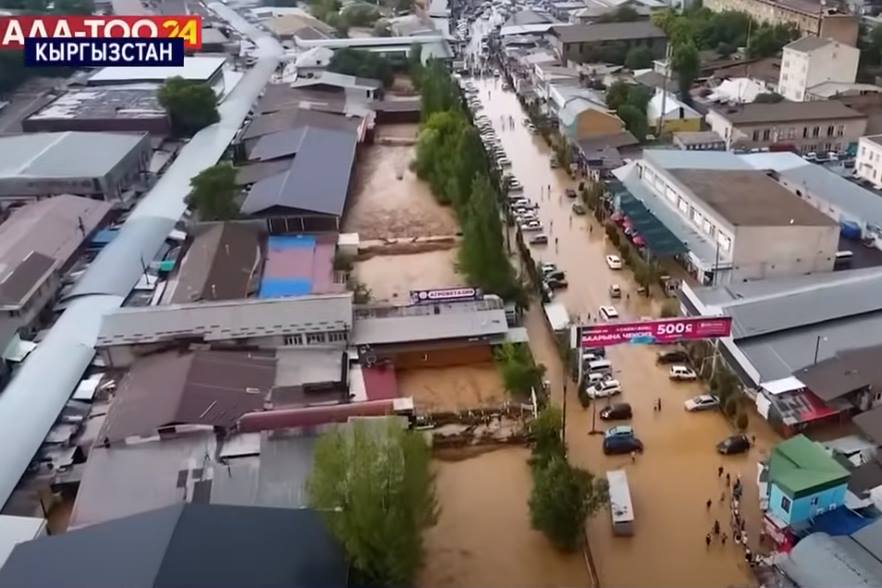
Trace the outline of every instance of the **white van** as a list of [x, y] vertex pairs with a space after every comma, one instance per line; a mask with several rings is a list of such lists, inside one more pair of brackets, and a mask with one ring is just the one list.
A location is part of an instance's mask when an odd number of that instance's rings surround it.
[[588, 374], [599, 373], [612, 374], [612, 365], [610, 361], [605, 359], [600, 359], [589, 362], [588, 367]]

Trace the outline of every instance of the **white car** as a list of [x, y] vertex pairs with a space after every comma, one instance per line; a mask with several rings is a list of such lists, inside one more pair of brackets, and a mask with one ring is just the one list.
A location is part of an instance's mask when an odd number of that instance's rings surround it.
[[620, 257], [616, 255], [606, 255], [606, 262], [609, 268], [614, 270], [618, 270], [622, 269], [622, 261]]
[[674, 365], [670, 367], [669, 375], [669, 379], [674, 380], [689, 381], [697, 379], [697, 375], [694, 370], [684, 365]]
[[709, 395], [700, 395], [684, 401], [684, 407], [686, 411], [693, 412], [707, 410], [717, 408], [719, 405], [719, 400], [715, 396]]
[[525, 232], [541, 232], [543, 229], [541, 222], [537, 220], [527, 220], [519, 225], [521, 230]]
[[540, 271], [543, 275], [551, 273], [558, 271], [558, 266], [553, 263], [542, 263], [539, 267]]
[[609, 380], [602, 381], [588, 388], [586, 392], [589, 398], [603, 398], [621, 394], [622, 391], [620, 383], [614, 379], [607, 379]]
[[615, 320], [619, 318], [619, 315], [616, 309], [613, 306], [605, 305], [599, 307], [599, 315], [602, 319], [606, 321]]

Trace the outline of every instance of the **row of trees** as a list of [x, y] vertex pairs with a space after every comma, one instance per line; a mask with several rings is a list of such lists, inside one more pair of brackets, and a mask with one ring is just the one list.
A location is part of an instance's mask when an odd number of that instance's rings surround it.
[[640, 141], [644, 140], [649, 131], [647, 116], [647, 107], [652, 94], [646, 86], [629, 84], [622, 81], [617, 81], [608, 88], [606, 94], [607, 106], [615, 111], [625, 124], [626, 128]]
[[677, 73], [682, 99], [689, 100], [688, 91], [700, 71], [700, 50], [714, 50], [722, 55], [729, 55], [739, 47], [745, 46], [749, 58], [769, 57], [777, 54], [785, 45], [799, 36], [798, 28], [791, 24], [783, 25], [759, 24], [747, 13], [736, 11], [713, 12], [700, 6], [685, 10], [679, 14], [670, 9], [652, 15], [653, 22], [665, 31], [672, 46], [672, 69]]
[[166, 110], [171, 118], [174, 133], [179, 136], [191, 136], [203, 128], [219, 121], [220, 117], [217, 108], [217, 98], [211, 87], [203, 83], [178, 77], [173, 77], [166, 80], [161, 87], [158, 93], [159, 102]]
[[542, 378], [546, 370], [545, 366], [541, 364], [536, 364], [527, 344], [506, 343], [501, 346], [497, 346], [494, 350], [494, 357], [499, 368], [505, 388], [511, 393], [525, 397], [529, 396], [531, 389], [536, 389], [537, 395], [542, 388]]
[[439, 511], [435, 489], [435, 479], [430, 467], [431, 451], [421, 433], [403, 429], [395, 420], [389, 419], [379, 426], [375, 423], [357, 422], [346, 428], [338, 428], [320, 438], [315, 447], [313, 468], [306, 487], [310, 507], [321, 512], [329, 529], [346, 551], [354, 576], [351, 585], [390, 586], [411, 586], [424, 557], [422, 532], [436, 523]]
[[462, 110], [453, 81], [443, 66], [432, 62], [418, 74], [421, 92], [423, 125], [418, 139], [414, 169], [418, 176], [428, 183], [439, 202], [454, 206], [460, 221], [463, 235], [459, 256], [459, 269], [465, 274], [472, 285], [507, 298], [519, 297], [520, 288], [504, 248], [502, 226], [497, 206], [498, 195], [487, 173], [488, 167], [479, 135]]
[[380, 80], [385, 87], [390, 87], [394, 79], [394, 67], [388, 59], [377, 53], [349, 48], [344, 48], [336, 50], [328, 66], [328, 71], [349, 75]]
[[605, 506], [609, 502], [608, 487], [605, 479], [595, 477], [588, 471], [571, 466], [567, 460], [562, 432], [563, 414], [556, 406], [548, 405], [531, 424], [532, 449], [531, 464], [533, 486], [529, 500], [529, 507], [532, 527], [544, 533], [555, 546], [566, 551], [576, 550], [585, 536], [583, 530], [586, 519]]

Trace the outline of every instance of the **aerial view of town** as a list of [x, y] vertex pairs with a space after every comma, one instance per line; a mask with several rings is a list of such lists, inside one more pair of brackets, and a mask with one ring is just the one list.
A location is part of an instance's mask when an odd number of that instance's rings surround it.
[[[882, 588], [882, 0], [0, 0], [0, 588]], [[181, 23], [176, 64], [63, 62], [34, 67], [35, 23], [83, 21]], [[9, 41], [19, 25], [28, 41]]]

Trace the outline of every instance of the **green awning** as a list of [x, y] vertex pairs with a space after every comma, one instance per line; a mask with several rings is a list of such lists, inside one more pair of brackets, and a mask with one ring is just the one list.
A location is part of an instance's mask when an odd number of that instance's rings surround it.
[[626, 190], [616, 191], [619, 211], [627, 217], [631, 225], [642, 239], [652, 255], [656, 257], [667, 257], [688, 252], [688, 248], [636, 198]]

